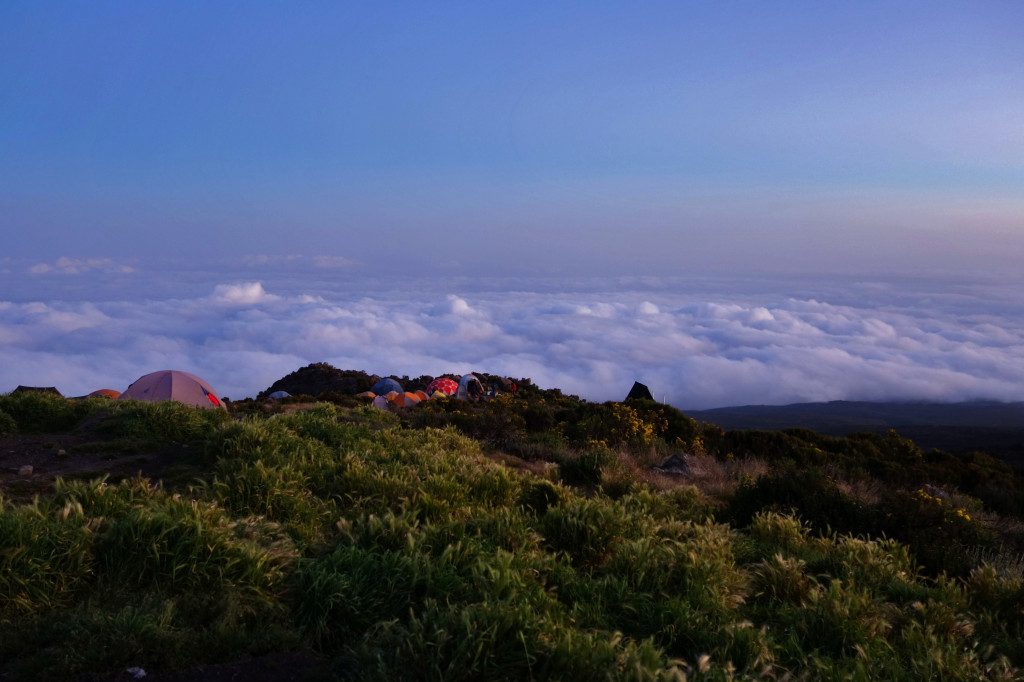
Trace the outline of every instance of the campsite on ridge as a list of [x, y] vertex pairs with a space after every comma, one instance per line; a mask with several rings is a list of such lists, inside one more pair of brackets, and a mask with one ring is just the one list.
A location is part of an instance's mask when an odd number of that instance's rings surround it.
[[920, 682], [1024, 681], [1024, 6], [1024, 2], [502, 2], [11, 2], [0, 11], [0, 682], [426, 682]]

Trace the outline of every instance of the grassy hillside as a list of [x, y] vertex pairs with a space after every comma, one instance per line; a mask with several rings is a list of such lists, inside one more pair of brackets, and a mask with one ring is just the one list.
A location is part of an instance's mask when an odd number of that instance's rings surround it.
[[[653, 402], [595, 404], [534, 387], [481, 404], [439, 399], [391, 415], [344, 396], [312, 405], [240, 402], [232, 414], [165, 404], [68, 400], [39, 394], [0, 395], [0, 434], [64, 433], [85, 425], [112, 462], [177, 443], [190, 454], [172, 479], [64, 480], [32, 503], [0, 501], [0, 674], [12, 679], [69, 678], [141, 666], [152, 674], [276, 652], [304, 652], [319, 661], [321, 676], [351, 680], [612, 679], [1016, 679], [1024, 661], [1021, 563], [1023, 482], [1008, 466], [986, 455], [925, 452], [895, 433], [838, 438], [807, 432], [726, 432]], [[666, 474], [654, 468], [675, 454], [686, 473]]]

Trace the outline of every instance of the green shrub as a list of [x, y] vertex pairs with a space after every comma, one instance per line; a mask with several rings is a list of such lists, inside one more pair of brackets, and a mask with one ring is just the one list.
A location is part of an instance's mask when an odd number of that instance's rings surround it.
[[682, 679], [681, 671], [667, 665], [663, 654], [648, 641], [637, 643], [616, 633], [582, 632], [572, 628], [559, 627], [527, 604], [504, 602], [482, 602], [460, 607], [430, 599], [421, 610], [407, 620], [383, 624], [355, 650], [353, 663], [361, 680], [473, 680], [548, 679], [589, 681], [594, 679], [642, 681]]
[[0, 668], [13, 679], [57, 680], [107, 678], [121, 674], [128, 667], [141, 667], [150, 673], [168, 673], [193, 668], [198, 664], [237, 659], [300, 647], [296, 637], [287, 627], [284, 611], [277, 605], [254, 609], [247, 595], [224, 590], [168, 595], [158, 590], [128, 593], [112, 588], [95, 590], [90, 598], [47, 619], [21, 620], [16, 630], [8, 630], [0, 641]]
[[964, 583], [966, 597], [970, 606], [977, 614], [978, 634], [987, 641], [995, 644], [1019, 666], [1024, 660], [1024, 580], [1017, 576], [1001, 576], [991, 565], [983, 565], [970, 572]]
[[277, 417], [267, 420], [252, 419], [221, 425], [209, 440], [207, 450], [210, 455], [217, 456], [216, 477], [212, 484], [213, 496], [228, 510], [237, 515], [255, 515], [285, 524], [294, 539], [307, 545], [322, 538], [322, 526], [332, 508], [332, 504], [316, 493], [321, 490], [324, 474], [336, 465], [336, 457], [325, 442], [339, 443], [351, 440], [346, 432], [359, 430], [339, 424], [334, 417], [337, 408], [331, 405], [318, 405], [310, 416], [294, 417]]
[[85, 517], [100, 518], [114, 518], [122, 515], [132, 508], [149, 505], [155, 492], [147, 479], [138, 477], [123, 481], [116, 485], [108, 485], [104, 476], [87, 482], [61, 479], [59, 477], [55, 483], [53, 502], [57, 507], [80, 506]]
[[[252, 464], [259, 462], [271, 467], [294, 467], [300, 472], [311, 475], [331, 465], [335, 459], [327, 445], [323, 441], [301, 435], [291, 428], [292, 422], [290, 418], [275, 417], [267, 420], [250, 419], [240, 422], [228, 422], [213, 430], [207, 442], [207, 455], [217, 459], [217, 472], [222, 475], [245, 463]], [[302, 423], [308, 426], [309, 420]]]
[[651, 516], [660, 521], [687, 521], [699, 523], [712, 519], [712, 511], [699, 490], [695, 486], [681, 485], [659, 493], [639, 486], [629, 494], [620, 499], [623, 505], [632, 512]]
[[206, 589], [230, 585], [262, 595], [272, 595], [283, 575], [282, 563], [289, 557], [279, 556], [249, 540], [235, 536], [230, 521], [216, 504], [184, 499], [155, 491], [146, 507], [133, 507], [117, 518], [107, 520], [98, 531], [96, 557], [99, 572], [108, 579], [139, 585], [159, 585], [175, 588]]
[[744, 483], [738, 488], [723, 515], [739, 526], [747, 526], [760, 511], [773, 511], [797, 514], [809, 525], [821, 532], [830, 529], [837, 532], [856, 534], [874, 532], [878, 529], [876, 510], [855, 500], [841, 490], [834, 479], [815, 469], [804, 471], [787, 469]]
[[[281, 423], [296, 433], [299, 437], [314, 439], [331, 448], [341, 447], [352, 443], [359, 438], [367, 436], [370, 432], [342, 422], [345, 411], [330, 403], [319, 403], [311, 408], [297, 412], [285, 418], [277, 418]], [[381, 411], [373, 408], [376, 413], [386, 414]]]
[[0, 395], [0, 412], [11, 418], [16, 425], [16, 429], [10, 429], [10, 421], [0, 419], [0, 432], [45, 433], [55, 433], [70, 430], [89, 414], [98, 408], [111, 403], [105, 399], [76, 400], [64, 398], [58, 394], [38, 391], [29, 391], [4, 395]]
[[598, 486], [601, 482], [605, 468], [618, 464], [616, 454], [602, 446], [595, 446], [575, 456], [567, 456], [559, 460], [559, 474], [563, 482], [569, 485], [588, 486]]
[[422, 586], [415, 559], [401, 552], [353, 546], [342, 546], [330, 555], [317, 561], [301, 561], [295, 573], [296, 596], [295, 617], [300, 628], [322, 647], [331, 647], [361, 635], [376, 623], [405, 616]]
[[606, 402], [602, 404], [584, 403], [577, 408], [578, 414], [574, 423], [567, 427], [567, 436], [576, 446], [599, 445], [612, 448], [624, 447], [639, 448], [650, 446], [667, 428], [667, 421], [659, 412], [647, 410], [643, 414], [631, 403]]
[[759, 599], [802, 607], [807, 605], [811, 594], [819, 589], [817, 579], [812, 575], [808, 575], [805, 561], [791, 557], [784, 557], [780, 552], [760, 562], [755, 569], [753, 585], [755, 596]]
[[[337, 677], [353, 679], [681, 679], [906, 679], [1011, 679], [1024, 661], [1023, 589], [1017, 573], [985, 567], [955, 580], [940, 572], [933, 580], [918, 574], [920, 553], [953, 537], [972, 565], [996, 554], [976, 516], [983, 503], [950, 489], [940, 504], [924, 496], [838, 482], [821, 471], [778, 466], [773, 474], [745, 483], [721, 515], [744, 529], [709, 523], [710, 510], [699, 489], [685, 485], [660, 493], [633, 481], [629, 473], [670, 434], [726, 461], [727, 443], [774, 452], [775, 461], [830, 461], [828, 472], [888, 470], [872, 458], [893, 455], [914, 477], [933, 468], [1012, 491], [982, 458], [965, 459], [918, 453], [899, 437], [833, 439], [802, 431], [733, 437], [653, 404], [632, 403], [604, 433], [620, 438], [617, 452], [583, 437], [579, 418], [614, 413], [613, 405], [590, 406], [558, 394], [533, 392], [526, 397], [476, 404], [448, 400], [406, 411], [400, 418], [496, 430], [489, 447], [518, 430], [560, 447], [562, 480], [586, 487], [581, 491], [500, 466], [454, 428], [398, 429], [396, 414], [324, 403], [307, 411], [238, 421], [179, 408], [106, 403], [110, 432], [142, 440], [151, 426], [162, 437], [207, 442], [202, 450], [216, 479], [201, 482], [184, 497], [170, 495], [140, 477], [117, 485], [58, 481], [54, 494], [33, 506], [0, 508], [0, 676], [81, 678], [114, 674], [133, 664], [164, 672], [178, 665], [309, 647], [335, 661]], [[651, 427], [652, 440], [621, 430], [634, 421]], [[568, 455], [569, 436], [587, 445], [577, 458]], [[877, 539], [882, 532], [909, 540]]]
[[622, 534], [626, 527], [621, 508], [608, 501], [599, 499], [589, 500], [574, 498], [554, 507], [549, 507], [540, 520], [540, 530], [546, 545], [554, 551], [566, 553], [575, 564], [592, 565], [600, 563], [608, 558], [622, 539]]
[[559, 429], [550, 429], [524, 435], [522, 438], [513, 440], [504, 444], [503, 449], [507, 453], [528, 461], [542, 460], [547, 461], [556, 461], [566, 456], [569, 444]]
[[521, 488], [521, 484], [517, 476], [507, 469], [502, 467], [490, 467], [477, 472], [463, 483], [466, 489], [466, 495], [473, 503], [490, 507], [506, 507], [512, 505], [516, 500]]
[[266, 467], [261, 460], [254, 463], [240, 463], [221, 472], [213, 483], [214, 497], [226, 510], [238, 516], [257, 516], [282, 523], [290, 531], [293, 538], [305, 545], [319, 541], [322, 536], [322, 526], [330, 511], [330, 506], [311, 492], [308, 478], [296, 467]]
[[0, 410], [0, 435], [9, 435], [17, 433], [18, 429], [18, 425], [13, 417], [2, 410]]
[[821, 563], [816, 561], [815, 568], [826, 573], [885, 595], [897, 597], [918, 581], [919, 567], [908, 546], [892, 539], [865, 540], [861, 538], [845, 536], [833, 541]]
[[914, 491], [896, 491], [886, 495], [880, 505], [880, 531], [907, 544], [923, 568], [933, 575], [943, 571], [959, 576], [966, 576], [974, 566], [972, 557], [977, 548], [991, 548], [998, 544], [994, 533], [972, 516], [968, 509], [956, 503], [956, 498], [942, 497], [922, 489]]
[[214, 426], [227, 422], [231, 419], [226, 410], [197, 408], [174, 401], [151, 402], [128, 400], [107, 401], [109, 414], [96, 425], [97, 431], [113, 438], [131, 439], [154, 444], [163, 444], [167, 442], [189, 443], [206, 437]]
[[522, 486], [518, 502], [522, 506], [541, 517], [549, 508], [560, 504], [565, 493], [549, 481], [537, 480]]
[[70, 502], [61, 507], [45, 503], [19, 507], [8, 507], [0, 497], [0, 619], [57, 607], [66, 603], [94, 574], [93, 527], [82, 513], [81, 506]]

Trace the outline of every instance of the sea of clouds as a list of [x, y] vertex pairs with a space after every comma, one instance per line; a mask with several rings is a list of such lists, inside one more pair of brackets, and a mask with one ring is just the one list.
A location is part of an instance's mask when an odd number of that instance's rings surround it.
[[70, 397], [101, 388], [122, 390], [142, 374], [161, 369], [180, 369], [204, 377], [224, 396], [237, 399], [254, 395], [285, 375], [311, 362], [398, 376], [479, 371], [522, 378], [594, 401], [621, 400], [636, 379], [648, 385], [656, 398], [685, 409], [834, 400], [960, 401], [973, 399], [1024, 400], [1024, 304], [1019, 300], [1020, 282], [803, 278], [710, 277], [561, 279], [356, 277], [326, 268], [147, 273], [99, 258], [89, 262], [59, 262], [27, 274], [9, 266], [0, 276], [0, 392], [20, 385], [54, 386]]

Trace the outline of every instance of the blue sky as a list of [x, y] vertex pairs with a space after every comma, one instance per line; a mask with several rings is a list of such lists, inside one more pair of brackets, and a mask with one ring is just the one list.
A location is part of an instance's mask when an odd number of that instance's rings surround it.
[[503, 274], [731, 272], [1016, 272], [1024, 251], [1024, 6], [1016, 2], [285, 3], [135, 2], [46, 3], [12, 0], [0, 5], [0, 207], [11, 274], [61, 258], [110, 259], [140, 273], [157, 260], [183, 258], [211, 263], [246, 256], [319, 255], [347, 265], [349, 272], [483, 272]]

